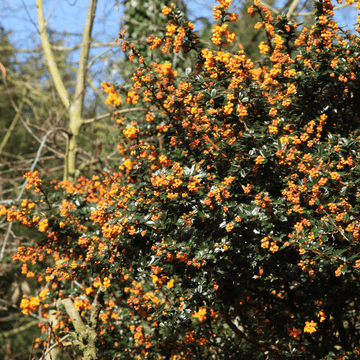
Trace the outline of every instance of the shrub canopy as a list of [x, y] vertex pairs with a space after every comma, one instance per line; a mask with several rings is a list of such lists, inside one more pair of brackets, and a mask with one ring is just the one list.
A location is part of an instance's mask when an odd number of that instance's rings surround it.
[[[57, 339], [71, 333], [76, 348], [84, 351], [84, 358], [92, 359], [335, 359], [356, 358], [360, 328], [359, 317], [360, 272], [359, 237], [360, 168], [359, 155], [359, 37], [342, 31], [333, 20], [333, 6], [330, 1], [315, 1], [315, 25], [310, 29], [302, 28], [282, 14], [273, 19], [268, 9], [257, 0], [249, 9], [250, 16], [260, 16], [256, 28], [263, 28], [268, 41], [259, 45], [260, 52], [266, 55], [266, 61], [258, 67], [240, 51], [235, 54], [225, 51], [234, 38], [227, 28], [228, 22], [236, 21], [237, 15], [228, 12], [229, 1], [222, 0], [214, 9], [213, 49], [202, 47], [191, 22], [183, 20], [181, 12], [171, 7], [163, 7], [169, 24], [165, 36], [148, 38], [150, 49], [161, 48], [163, 53], [196, 52], [197, 62], [180, 74], [167, 62], [157, 65], [141, 55], [123, 32], [118, 35], [125, 51], [131, 50], [130, 59], [139, 62], [132, 89], [125, 94], [122, 88], [103, 82], [103, 88], [116, 108], [121, 109], [121, 102], [144, 105], [146, 112], [116, 118], [124, 138], [118, 145], [122, 155], [120, 168], [89, 179], [82, 177], [75, 183], [42, 181], [35, 172], [26, 174], [28, 184], [41, 194], [38, 203], [24, 200], [19, 207], [0, 208], [9, 220], [37, 227], [44, 239], [29, 248], [20, 247], [14, 258], [24, 262], [23, 272], [45, 284], [41, 294], [22, 301], [25, 314], [41, 309], [44, 317], [56, 305], [58, 321], [52, 330]], [[56, 266], [34, 271], [29, 263], [50, 264], [53, 256]]]

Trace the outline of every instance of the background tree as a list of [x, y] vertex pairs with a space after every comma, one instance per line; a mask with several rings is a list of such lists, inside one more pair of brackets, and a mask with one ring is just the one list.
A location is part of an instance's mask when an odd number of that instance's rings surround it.
[[[1, 38], [1, 62], [5, 68], [8, 87], [1, 83], [2, 98], [7, 100], [2, 103], [1, 120], [4, 131], [0, 146], [1, 160], [1, 203], [8, 203], [19, 198], [24, 182], [23, 174], [35, 164], [42, 174], [51, 173], [53, 178], [61, 178], [64, 170], [64, 157], [68, 115], [55, 88], [53, 80], [49, 74], [47, 65], [41, 52], [41, 47], [29, 50], [32, 55], [27, 57], [25, 62], [20, 65], [19, 50], [12, 47], [3, 31]], [[1, 273], [1, 323], [1, 352], [12, 358], [22, 358], [25, 352], [27, 355], [35, 334], [39, 337], [40, 331], [36, 325], [42, 320], [41, 316], [34, 316], [37, 319], [24, 317], [19, 306], [22, 296], [36, 293], [41, 290], [36, 283], [22, 274], [21, 267], [10, 260], [20, 243], [26, 246], [38, 240], [37, 233], [17, 226], [11, 227], [2, 221], [1, 226], [4, 230], [0, 247]], [[80, 135], [79, 143], [85, 150], [80, 153], [81, 169], [87, 171], [97, 165], [101, 149], [101, 140], [112, 139], [113, 146], [115, 141], [107, 124], [95, 124], [96, 103], [83, 113], [88, 119], [88, 129]], [[70, 61], [68, 54], [73, 48], [64, 46], [66, 39], [49, 28], [48, 35], [52, 46], [54, 62], [61, 73], [61, 78], [71, 97], [75, 89], [74, 74], [77, 65]], [[105, 155], [101, 162], [102, 167], [106, 166], [107, 155], [114, 153], [114, 147], [109, 151], [110, 146], [102, 145]], [[100, 129], [98, 136], [106, 129], [107, 137], [95, 138], [93, 131]], [[106, 110], [105, 100], [100, 90], [101, 109]], [[88, 76], [87, 82], [91, 87], [96, 88]], [[42, 141], [47, 135], [47, 142], [44, 147]], [[93, 58], [92, 63], [97, 59]], [[109, 113], [104, 117], [109, 117]]]
[[[1, 325], [0, 344], [0, 351], [4, 359], [12, 359], [14, 349], [17, 349], [15, 357], [27, 355], [35, 334], [40, 337], [40, 331], [37, 326], [39, 320], [35, 317], [24, 317], [19, 306], [22, 295], [29, 295], [36, 288], [21, 273], [21, 267], [14, 263], [8, 255], [15, 254], [18, 243], [13, 242], [8, 248], [6, 253], [2, 243], [0, 250], [2, 256], [0, 278], [0, 321]], [[9, 101], [1, 101], [0, 106], [1, 121], [3, 125], [0, 139], [1, 187], [1, 201], [14, 190], [16, 196], [19, 191], [16, 185], [19, 176], [22, 180], [26, 162], [34, 160], [24, 154], [24, 149], [33, 150], [32, 138], [22, 131], [23, 125]], [[0, 61], [10, 74], [15, 71], [16, 63], [16, 56], [9, 42], [7, 33], [1, 27], [0, 44], [2, 49]], [[21, 112], [26, 111], [27, 101], [30, 92], [25, 88], [21, 89], [11, 82], [8, 89]], [[0, 83], [1, 99], [8, 99], [8, 95], [3, 82]], [[23, 228], [14, 226], [15, 231], [20, 238], [27, 232]], [[1, 226], [6, 229], [9, 225], [1, 221]], [[27, 246], [31, 243], [22, 242]], [[36, 232], [32, 232], [36, 237]]]

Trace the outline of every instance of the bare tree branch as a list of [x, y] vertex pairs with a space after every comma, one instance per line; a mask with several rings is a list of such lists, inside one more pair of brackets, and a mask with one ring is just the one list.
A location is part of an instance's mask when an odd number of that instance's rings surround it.
[[296, 8], [300, 0], [293, 0], [289, 8], [287, 15], [287, 19], [290, 19]]
[[47, 349], [46, 350], [46, 351], [41, 357], [39, 360], [41, 360], [45, 359], [46, 355], [47, 355], [55, 348], [70, 336], [70, 334], [68, 334], [66, 335], [60, 339], [50, 347]]
[[[315, 13], [315, 11], [311, 12], [303, 13], [295, 13], [292, 15], [297, 16], [313, 16]], [[348, 6], [352, 6], [349, 4], [343, 4], [341, 5], [340, 5], [336, 7], [334, 7], [333, 11], [335, 11]]]
[[115, 115], [118, 115], [126, 113], [141, 111], [145, 111], [147, 109], [145, 108], [141, 107], [139, 108], [135, 108], [119, 110], [117, 111], [108, 113], [95, 118], [93, 118], [86, 120], [83, 121], [82, 125], [89, 124], [106, 118], [111, 117]]
[[98, 337], [96, 330], [98, 319], [99, 314], [101, 309], [103, 305], [103, 298], [106, 288], [101, 285], [98, 290], [91, 307], [90, 321], [89, 325], [85, 325], [81, 318], [79, 313], [75, 306], [70, 298], [62, 299], [61, 301], [64, 306], [67, 313], [71, 319], [73, 325], [75, 329], [71, 334], [74, 339], [73, 343], [78, 346], [81, 351], [83, 351], [83, 359], [88, 360], [96, 360], [97, 358], [96, 348], [95, 344]]
[[61, 77], [60, 72], [57, 65], [55, 61], [54, 55], [51, 48], [51, 45], [46, 32], [46, 27], [43, 10], [43, 4], [42, 0], [37, 0], [36, 3], [38, 19], [39, 31], [43, 49], [48, 67], [50, 72], [56, 89], [64, 106], [67, 107], [69, 106], [70, 102], [69, 96]]
[[[33, 49], [26, 49], [14, 48], [8, 45], [0, 46], [0, 50], [4, 51], [5, 50], [11, 50], [15, 52], [22, 53], [28, 53], [39, 52], [43, 50], [43, 46], [39, 46]], [[51, 45], [51, 50], [57, 51], [70, 52], [80, 48], [82, 44], [78, 44], [72, 47], [67, 47], [55, 45]], [[115, 47], [121, 45], [119, 42], [110, 42], [100, 43], [102, 42], [93, 43], [94, 39], [92, 42], [90, 46], [91, 48], [104, 47]]]

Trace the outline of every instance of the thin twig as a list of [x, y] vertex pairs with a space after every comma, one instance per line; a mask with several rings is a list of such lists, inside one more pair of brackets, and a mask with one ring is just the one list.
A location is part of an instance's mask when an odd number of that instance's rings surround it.
[[141, 108], [137, 108], [125, 109], [116, 111], [105, 114], [98, 117], [93, 118], [86, 120], [83, 121], [82, 124], [83, 125], [92, 123], [106, 118], [111, 117], [114, 115], [122, 114], [130, 112], [143, 111], [147, 110], [145, 109], [147, 108], [139, 107]]
[[97, 55], [93, 57], [89, 63], [87, 65], [87, 69], [88, 69], [92, 66], [95, 61], [103, 55], [108, 52], [114, 48], [119, 45], [119, 43], [115, 43], [115, 44], [109, 47], [101, 52]]
[[[313, 16], [315, 13], [315, 11], [311, 12], [305, 13], [294, 13], [293, 16]], [[349, 4], [344, 4], [334, 7], [333, 11], [335, 11], [342, 8], [349, 6], [351, 5]]]
[[345, 235], [344, 231], [341, 228], [341, 231], [338, 227], [333, 221], [331, 217], [326, 211], [325, 209], [324, 211], [329, 219], [330, 219], [331, 222], [334, 226], [341, 234], [344, 238], [346, 240], [349, 242], [351, 242]]
[[56, 347], [71, 335], [69, 334], [67, 334], [54, 344], [46, 350], [46, 351], [41, 357], [39, 360], [43, 360], [47, 354], [51, 352], [51, 350], [52, 350]]
[[[17, 52], [26, 53], [39, 52], [43, 50], [42, 46], [38, 46], [37, 48], [31, 49], [13, 49], [8, 46], [2, 46], [1, 45], [0, 50], [7, 50], [11, 49], [12, 51]], [[51, 45], [51, 49], [57, 51], [73, 51], [78, 49], [81, 47], [81, 43], [71, 47], [66, 47], [55, 45]], [[91, 45], [91, 48], [102, 47], [106, 47], [115, 45], [119, 45], [118, 43], [114, 42], [110, 42], [104, 43], [98, 42], [96, 43]]]
[[35, 339], [35, 335], [33, 338], [31, 350], [29, 356], [29, 360], [33, 359], [32, 358], [32, 352], [34, 347]]

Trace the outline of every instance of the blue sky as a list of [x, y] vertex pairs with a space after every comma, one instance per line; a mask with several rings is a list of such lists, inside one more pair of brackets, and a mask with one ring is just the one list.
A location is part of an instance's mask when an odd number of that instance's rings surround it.
[[[30, 49], [40, 45], [40, 41], [36, 26], [37, 20], [35, 0], [1, 0], [0, 11], [0, 25], [4, 27], [7, 31], [11, 30], [12, 32], [10, 39], [15, 48]], [[44, 13], [48, 23], [48, 27], [60, 32], [68, 32], [73, 34], [64, 45], [71, 46], [81, 43], [81, 37], [88, 9], [89, 0], [44, 0]], [[93, 37], [100, 42], [112, 42], [117, 35], [122, 14], [122, 7], [116, 5], [117, 0], [99, 0], [96, 13], [96, 18], [93, 31]], [[190, 19], [201, 16], [212, 19], [212, 8], [215, 4], [215, 1], [207, 0], [185, 0], [190, 12]], [[356, 22], [357, 12], [355, 5], [336, 11], [336, 19], [340, 25], [350, 30]], [[98, 71], [107, 64], [98, 60], [91, 69]], [[117, 47], [109, 56], [121, 57], [121, 51]], [[106, 48], [96, 48], [91, 50], [92, 57], [98, 54]], [[72, 58], [75, 62], [80, 52], [73, 52]], [[19, 59], [23, 61], [27, 55], [23, 54]], [[141, 0], [131, 0], [136, 3], [141, 4]], [[100, 86], [100, 79], [95, 84]], [[103, 78], [102, 80], [112, 80]], [[236, 1], [238, 4], [240, 0]]]
[[[24, 48], [30, 48], [34, 45], [34, 41], [39, 42], [35, 27], [37, 22], [35, 0], [2, 0], [2, 5], [0, 5], [0, 24], [7, 30], [13, 30], [11, 40], [16, 43], [17, 47]], [[44, 12], [50, 27], [60, 32], [65, 31], [72, 33], [81, 33], [84, 25], [88, 7], [88, 0], [44, 0]], [[99, 0], [98, 4], [94, 29], [94, 36], [101, 41], [112, 41], [119, 30], [119, 20], [122, 15], [122, 6], [116, 6], [116, 0], [109, 1]], [[212, 19], [212, 8], [216, 1], [209, 0], [184, 0], [193, 16], [202, 16]], [[342, 9], [336, 12], [336, 18], [340, 25], [350, 29], [356, 21], [357, 12], [354, 4], [351, 8]], [[73, 36], [73, 43], [80, 41], [79, 37]], [[140, 4], [142, 0], [134, 0]]]

